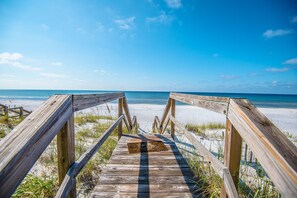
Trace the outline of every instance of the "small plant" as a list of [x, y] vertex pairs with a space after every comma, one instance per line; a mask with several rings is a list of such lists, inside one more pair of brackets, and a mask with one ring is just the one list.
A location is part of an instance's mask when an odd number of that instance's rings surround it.
[[[200, 136], [204, 137], [205, 138], [209, 136], [206, 134], [206, 130], [223, 129], [225, 128], [225, 125], [221, 123], [217, 123], [211, 122], [210, 123], [198, 125], [190, 124], [188, 124], [184, 127], [189, 131], [191, 131], [196, 133]], [[212, 134], [212, 137], [215, 138], [221, 138], [221, 135]]]
[[46, 176], [45, 174], [41, 176], [37, 176], [32, 174], [28, 174], [25, 178], [21, 185], [18, 187], [16, 191], [12, 196], [17, 198], [20, 197], [41, 197], [39, 198], [46, 197], [54, 197], [58, 188], [57, 178], [54, 176]]

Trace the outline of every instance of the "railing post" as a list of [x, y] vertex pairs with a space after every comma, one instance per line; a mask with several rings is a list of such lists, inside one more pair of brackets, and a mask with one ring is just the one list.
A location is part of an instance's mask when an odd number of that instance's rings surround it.
[[[74, 116], [72, 113], [72, 115], [69, 119], [65, 124], [61, 130], [57, 135], [57, 140], [58, 160], [58, 166], [59, 182], [59, 186], [62, 183], [65, 176], [66, 175], [69, 168], [75, 161], [75, 153], [74, 124]], [[76, 197], [76, 187], [74, 182], [74, 185], [69, 193], [68, 197]]]
[[[175, 104], [177, 102], [173, 99], [171, 99], [171, 116], [175, 118]], [[174, 140], [175, 130], [175, 125], [173, 121], [171, 121], [171, 135]]]
[[20, 118], [24, 117], [23, 116], [23, 107], [20, 107]]
[[[234, 184], [237, 189], [238, 185], [239, 177], [239, 172], [241, 156], [242, 142], [242, 138], [229, 120], [230, 119], [227, 119], [226, 126], [225, 142], [224, 151], [224, 163], [227, 168], [229, 168], [230, 173], [232, 177]], [[221, 198], [227, 197], [226, 191], [223, 184], [222, 183], [221, 194]]]
[[4, 109], [4, 114], [8, 119], [8, 106], [5, 106]]
[[[123, 98], [119, 98], [118, 101], [118, 117], [122, 116], [123, 112]], [[122, 135], [122, 122], [121, 120], [118, 126], [118, 139], [120, 139]]]

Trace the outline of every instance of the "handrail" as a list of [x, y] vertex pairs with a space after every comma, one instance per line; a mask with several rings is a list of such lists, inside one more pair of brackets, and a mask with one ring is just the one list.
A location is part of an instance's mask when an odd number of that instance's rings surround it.
[[118, 92], [120, 93], [114, 93], [96, 94], [91, 94], [77, 95], [73, 95], [73, 107], [74, 111], [77, 111], [92, 107], [109, 102], [117, 99], [124, 98], [125, 96], [123, 92]]
[[81, 155], [79, 159], [68, 169], [67, 174], [64, 178], [64, 179], [56, 195], [56, 198], [63, 197], [67, 197], [71, 189], [74, 184], [75, 178], [80, 172], [82, 169], [92, 157], [100, 148], [106, 140], [111, 134], [114, 130], [119, 124], [120, 122], [124, 117], [124, 115], [123, 115], [117, 119], [101, 136], [85, 153]]
[[216, 173], [220, 176], [223, 181], [227, 194], [230, 197], [235, 198], [239, 197], [232, 179], [229, 169], [225, 166], [208, 150], [198, 141], [197, 140], [193, 134], [192, 134], [180, 123], [172, 116], [170, 116], [170, 119], [181, 132], [184, 136], [185, 135], [195, 148], [199, 155], [200, 155], [207, 159], [211, 164]]
[[34, 164], [65, 123], [73, 113], [72, 106], [72, 97], [68, 95], [55, 95], [51, 97], [32, 113], [22, 122], [18, 125], [1, 141], [0, 150], [0, 197], [10, 197]]
[[196, 106], [200, 107], [216, 112], [224, 114], [228, 113], [227, 112], [229, 102], [229, 98], [225, 97], [204, 96], [193, 95], [189, 94], [171, 93], [170, 94], [170, 98], [178, 101], [181, 102]]
[[257, 157], [262, 166], [277, 188], [285, 197], [294, 197], [297, 193], [297, 165], [296, 161], [297, 157], [297, 148], [269, 119], [247, 100], [237, 99], [231, 99], [227, 117], [237, 130], [240, 135]]
[[[2, 104], [0, 104], [1, 112], [3, 108], [4, 114], [0, 114], [0, 116], [15, 117], [20, 117], [20, 118], [28, 116], [28, 115], [32, 112], [25, 109], [22, 107], [16, 107], [8, 108], [10, 107]], [[14, 113], [18, 115], [14, 116], [16, 115], [12, 116], [9, 116], [9, 111]], [[19, 111], [16, 110], [20, 109], [19, 110]]]
[[[271, 179], [278, 190], [285, 197], [294, 197], [297, 193], [297, 165], [296, 161], [297, 157], [297, 148], [279, 129], [254, 106], [246, 99], [236, 99], [223, 97], [205, 96], [175, 93], [170, 93], [169, 101], [177, 101], [204, 108], [216, 112], [226, 115], [227, 127], [225, 138], [225, 146], [224, 163], [229, 169], [236, 187], [238, 181], [241, 152], [241, 144], [243, 139], [257, 157], [267, 174]], [[169, 111], [170, 105], [167, 104], [163, 115], [167, 116]], [[173, 129], [175, 124], [171, 122]]]
[[[80, 166], [92, 156], [86, 153], [86, 154], [78, 164], [73, 164], [74, 160], [74, 136], [73, 113], [80, 110], [102, 104], [114, 100], [118, 99], [122, 101], [125, 99], [125, 94], [121, 92], [119, 93], [93, 94], [79, 95], [54, 95], [47, 100], [27, 117], [17, 126], [1, 141], [0, 150], [0, 197], [10, 197], [35, 163], [56, 135], [58, 135], [58, 144], [59, 179], [61, 183], [66, 177], [67, 170], [71, 167], [75, 170], [80, 170]], [[113, 130], [115, 125], [120, 126], [126, 115], [120, 114], [118, 119], [110, 129]], [[95, 148], [95, 150], [100, 147], [102, 141], [105, 136], [104, 135], [90, 151], [92, 154]], [[125, 113], [129, 114], [127, 103], [126, 105], [120, 107], [122, 108], [126, 108]], [[133, 125], [138, 126], [137, 120], [135, 116]], [[76, 182], [72, 179], [72, 184]], [[120, 129], [117, 133], [121, 134]]]

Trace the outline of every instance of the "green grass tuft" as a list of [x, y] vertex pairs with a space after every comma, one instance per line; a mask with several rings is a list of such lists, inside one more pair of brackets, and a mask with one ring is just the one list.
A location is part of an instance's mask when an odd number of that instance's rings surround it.
[[48, 176], [44, 175], [40, 176], [36, 176], [32, 174], [28, 174], [25, 178], [21, 185], [17, 188], [16, 192], [11, 196], [16, 198], [31, 197], [41, 197], [39, 198], [48, 197], [54, 197], [58, 188], [58, 184], [57, 179], [55, 176]]

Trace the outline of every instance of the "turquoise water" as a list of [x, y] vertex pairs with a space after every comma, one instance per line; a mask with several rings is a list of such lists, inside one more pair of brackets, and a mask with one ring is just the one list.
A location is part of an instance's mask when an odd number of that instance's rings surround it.
[[[195, 92], [182, 92], [186, 93], [199, 95], [214, 96], [228, 97], [237, 98], [246, 98], [250, 100], [254, 104], [259, 107], [266, 107], [289, 108], [297, 108], [297, 95], [271, 94], [258, 94], [236, 93], [217, 93]], [[0, 90], [0, 100], [45, 100], [51, 96], [55, 94], [87, 94], [102, 93], [115, 92], [113, 91], [105, 91], [83, 90]], [[165, 105], [168, 99], [170, 92], [152, 92], [130, 91], [126, 91], [125, 93], [129, 104], [160, 104]], [[178, 105], [182, 105], [179, 102]]]

